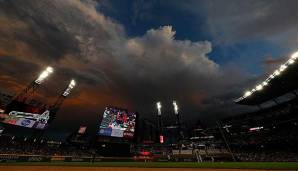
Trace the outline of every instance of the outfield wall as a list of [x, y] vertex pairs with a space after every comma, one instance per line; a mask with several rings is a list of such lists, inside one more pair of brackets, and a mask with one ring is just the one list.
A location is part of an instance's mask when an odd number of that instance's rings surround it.
[[168, 162], [172, 161], [181, 162], [196, 162], [197, 160], [191, 156], [182, 156], [173, 158], [161, 157], [157, 157], [155, 158], [147, 156], [139, 157], [100, 157], [84, 156], [86, 157], [78, 156], [57, 156], [37, 155], [31, 155], [11, 154], [0, 154], [0, 163], [11, 162], [145, 162], [149, 161], [160, 162]]
[[227, 169], [197, 168], [145, 168], [117, 167], [77, 167], [65, 166], [67, 167], [59, 166], [0, 166], [0, 171], [8, 171], [6, 170], [13, 171], [20, 171], [18, 170], [27, 171], [41, 171], [39, 170], [46, 171], [199, 171], [246, 171], [283, 171], [274, 169], [273, 170], [269, 169]]

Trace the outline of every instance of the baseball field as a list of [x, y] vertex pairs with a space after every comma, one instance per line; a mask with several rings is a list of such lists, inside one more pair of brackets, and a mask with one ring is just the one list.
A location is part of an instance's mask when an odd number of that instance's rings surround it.
[[211, 171], [215, 170], [222, 171], [226, 171], [230, 170], [237, 171], [244, 170], [255, 171], [268, 171], [272, 170], [276, 171], [281, 170], [298, 170], [298, 162], [229, 162], [201, 163], [179, 162], [150, 162], [146, 163], [142, 162], [97, 162], [93, 163], [85, 162], [30, 162], [20, 163], [18, 162], [14, 163], [0, 163], [0, 171], [5, 171], [9, 170], [16, 171], [22, 170], [23, 171], [83, 171], [150, 171], [191, 171], [195, 170], [206, 171]]

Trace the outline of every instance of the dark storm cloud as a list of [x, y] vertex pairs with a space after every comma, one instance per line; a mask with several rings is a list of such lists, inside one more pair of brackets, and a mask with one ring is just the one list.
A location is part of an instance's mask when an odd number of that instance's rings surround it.
[[[282, 1], [276, 0], [267, 0], [263, 1], [253, 0], [242, 1], [232, 0], [228, 3], [218, 0], [213, 0], [209, 1], [205, 1], [204, 4], [203, 9], [207, 17], [207, 27], [216, 39], [222, 43], [226, 43], [230, 44], [235, 42], [239, 42], [243, 40], [260, 39], [266, 40], [279, 45], [284, 45], [288, 46], [298, 42], [297, 31], [298, 33], [298, 22], [297, 24], [298, 17], [298, 13], [297, 9], [298, 1], [294, 0], [286, 0]], [[191, 5], [195, 6], [194, 1]]]
[[[25, 43], [37, 52], [44, 61], [47, 57], [51, 61], [63, 56], [66, 53], [74, 53], [78, 51], [77, 43], [75, 38], [69, 33], [59, 20], [58, 16], [61, 11], [57, 10], [55, 4], [50, 2], [40, 1], [33, 2], [35, 1], [2, 1], [0, 7], [1, 13], [4, 13], [8, 20], [14, 21], [21, 22], [25, 24], [25, 29], [16, 31], [14, 30], [10, 30], [14, 36], [12, 38], [18, 41]], [[51, 10], [44, 10], [46, 9], [53, 9]]]
[[[183, 107], [188, 121], [201, 116], [205, 114], [196, 115], [201, 109], [214, 103], [214, 100], [206, 100], [218, 96], [223, 96], [233, 92], [239, 83], [243, 82], [245, 75], [220, 66], [210, 59], [208, 55], [212, 50], [211, 43], [207, 41], [194, 42], [187, 40], [175, 40], [175, 30], [170, 26], [164, 26], [148, 30], [143, 36], [135, 37], [128, 37], [123, 27], [96, 10], [98, 3], [90, 1], [66, 0], [62, 1], [54, 0], [48, 1], [43, 0], [17, 1], [0, 1], [0, 20], [1, 24], [0, 29], [0, 59], [4, 56], [13, 56], [12, 60], [16, 62], [25, 61], [39, 68], [49, 65], [55, 66], [57, 75], [50, 79], [57, 80], [48, 84], [56, 88], [66, 84], [69, 78], [78, 78], [78, 89], [74, 96], [66, 102], [66, 107], [60, 112], [73, 112], [73, 116], [82, 116], [77, 113], [82, 113], [86, 115], [97, 116], [106, 104], [116, 105], [138, 111], [144, 115], [154, 113], [154, 103], [158, 100], [163, 100], [169, 113], [171, 106], [171, 100], [176, 99]], [[4, 68], [0, 68], [1, 75], [9, 75]], [[4, 60], [3, 65], [8, 64]], [[74, 108], [70, 110], [75, 106], [82, 106]], [[88, 120], [88, 116], [83, 117]], [[19, 72], [18, 68], [14, 68]]]
[[[28, 72], [29, 73], [33, 73], [37, 70], [37, 66], [29, 62], [25, 61], [18, 60], [17, 58], [9, 56], [1, 56], [0, 61], [1, 74], [6, 75], [8, 75], [14, 77], [20, 77], [21, 80], [22, 78], [20, 74]], [[20, 72], [16, 72], [16, 67], [17, 69]]]
[[30, 62], [19, 60], [14, 57], [10, 56], [1, 56], [0, 59], [0, 82], [1, 88], [4, 88], [9, 87], [11, 92], [14, 92], [19, 90], [23, 86], [20, 84], [26, 84], [28, 73], [36, 73], [37, 68], [39, 67]]

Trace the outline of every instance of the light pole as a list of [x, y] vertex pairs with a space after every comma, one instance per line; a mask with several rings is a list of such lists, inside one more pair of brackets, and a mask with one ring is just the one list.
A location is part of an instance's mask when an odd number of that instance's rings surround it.
[[174, 100], [173, 102], [174, 112], [176, 116], [176, 124], [179, 125], [180, 123], [179, 110], [177, 102]]
[[158, 113], [157, 118], [158, 116], [158, 123], [159, 137], [159, 142], [162, 144], [164, 141], [163, 133], [163, 129], [162, 126], [163, 128], [161, 113], [161, 109], [162, 107], [161, 102], [157, 102], [156, 105], [158, 111], [157, 115]]
[[181, 128], [181, 124], [179, 112], [179, 108], [177, 103], [174, 99], [173, 103], [174, 113], [176, 116], [176, 121], [178, 136], [177, 138], [178, 142], [184, 138], [183, 132]]

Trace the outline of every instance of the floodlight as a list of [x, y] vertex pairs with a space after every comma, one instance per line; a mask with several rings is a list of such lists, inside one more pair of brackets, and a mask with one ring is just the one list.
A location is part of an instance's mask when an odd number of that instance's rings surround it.
[[263, 88], [269, 84], [269, 82], [277, 76], [279, 75], [288, 68], [288, 66], [296, 62], [295, 61], [297, 58], [298, 60], [298, 51], [294, 52], [291, 56], [291, 57], [287, 62], [283, 64], [270, 75], [267, 79], [250, 91], [246, 91], [242, 97], [238, 99], [238, 101], [243, 99], [249, 96], [255, 92], [258, 91], [262, 90]]
[[252, 93], [251, 91], [246, 91], [244, 95], [246, 97], [250, 96]]
[[278, 71], [277, 69], [274, 73], [275, 76], [278, 76], [280, 73], [279, 69]]
[[50, 67], [47, 67], [46, 71], [49, 71], [47, 72], [52, 73], [54, 71], [52, 67], [48, 66]]
[[263, 86], [267, 86], [268, 84], [265, 80], [262, 84]]
[[157, 102], [157, 109], [159, 109], [160, 111], [161, 107], [161, 103], [159, 102]]
[[291, 56], [291, 58], [295, 60], [296, 59], [298, 58], [298, 51], [294, 52]]
[[53, 70], [54, 71], [52, 67], [47, 67], [39, 76], [35, 81], [36, 84], [41, 84], [52, 72], [53, 74]]
[[161, 114], [161, 106], [162, 108], [161, 102], [157, 102], [156, 105], [157, 105], [158, 113], [159, 117]]
[[72, 79], [70, 83], [70, 86], [74, 87], [76, 84], [75, 80]]
[[279, 69], [280, 72], [284, 71], [287, 67], [286, 65], [281, 65]]
[[293, 59], [289, 59], [288, 62], [288, 64], [293, 64], [295, 61]]
[[72, 89], [74, 88], [76, 84], [75, 80], [72, 79], [69, 84], [68, 86], [62, 95], [65, 97], [69, 95], [70, 94]]
[[263, 85], [259, 84], [260, 85], [256, 86], [256, 90], [259, 91], [263, 89]]
[[176, 102], [177, 101], [173, 101], [174, 111], [177, 116], [178, 114], [178, 106]]

